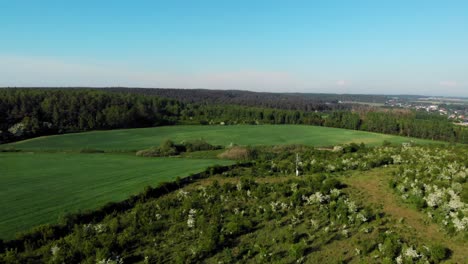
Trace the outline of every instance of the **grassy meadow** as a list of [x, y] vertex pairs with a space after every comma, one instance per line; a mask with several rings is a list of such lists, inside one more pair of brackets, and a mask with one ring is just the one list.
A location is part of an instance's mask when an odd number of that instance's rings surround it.
[[164, 158], [144, 158], [121, 154], [25, 153], [0, 153], [0, 238], [6, 239], [11, 238], [18, 231], [26, 230], [39, 224], [56, 222], [61, 215], [70, 212], [96, 208], [112, 201], [121, 201], [133, 194], [141, 193], [144, 187], [149, 185], [156, 186], [158, 182], [173, 180], [177, 177], [183, 177], [203, 170], [210, 165], [218, 164], [222, 165], [231, 163], [230, 161], [206, 159]]
[[302, 125], [263, 125], [209, 126], [172, 126], [132, 129], [126, 129], [102, 131], [98, 131], [41, 137], [4, 145], [8, 147], [29, 150], [76, 150], [84, 148], [91, 148], [103, 150], [138, 150], [158, 145], [167, 138], [177, 142], [185, 140], [203, 139], [212, 144], [227, 146], [232, 143], [240, 145], [267, 145], [290, 144], [301, 144], [319, 146], [329, 146], [354, 142], [358, 144], [362, 142], [369, 145], [379, 145], [385, 140], [395, 143], [407, 142], [411, 140], [420, 143], [428, 143], [433, 141], [367, 132], [334, 128]]

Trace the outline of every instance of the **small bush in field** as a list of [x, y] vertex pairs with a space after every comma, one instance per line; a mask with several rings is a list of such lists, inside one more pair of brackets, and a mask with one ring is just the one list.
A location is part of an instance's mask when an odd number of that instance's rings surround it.
[[221, 153], [218, 157], [225, 159], [243, 160], [247, 160], [249, 157], [249, 152], [247, 148], [246, 147], [242, 147], [236, 146], [226, 150], [225, 152]]

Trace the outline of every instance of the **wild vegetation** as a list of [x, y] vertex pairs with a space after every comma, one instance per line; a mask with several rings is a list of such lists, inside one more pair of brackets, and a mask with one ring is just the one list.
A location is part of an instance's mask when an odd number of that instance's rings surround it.
[[[362, 144], [352, 144], [323, 149], [300, 145], [246, 147], [244, 154], [237, 157], [239, 161], [248, 160], [250, 165], [230, 167], [226, 170], [214, 170], [210, 173], [182, 184], [176, 184], [166, 193], [161, 188], [149, 189], [134, 199], [130, 207], [112, 211], [100, 217], [77, 221], [81, 217], [73, 217], [61, 227], [45, 226], [24, 234], [16, 240], [4, 242], [2, 260], [8, 263], [35, 261], [56, 263], [69, 262], [96, 263], [144, 263], [177, 262], [234, 263], [238, 262], [259, 263], [284, 262], [363, 263], [439, 263], [447, 259], [459, 263], [467, 257], [464, 247], [468, 239], [468, 229], [464, 226], [455, 227], [458, 218], [463, 224], [466, 205], [463, 195], [466, 182], [466, 149], [462, 147], [432, 146], [414, 146], [410, 143], [402, 145], [386, 144], [380, 147], [369, 147]], [[398, 193], [403, 189], [411, 190], [427, 185], [421, 195], [428, 207], [407, 207], [404, 203], [394, 205], [402, 208], [398, 212], [407, 210], [441, 227], [441, 235], [430, 239], [411, 230], [412, 226], [405, 223], [406, 219], [391, 214], [362, 197], [360, 193], [367, 189], [354, 189], [354, 174], [375, 175], [376, 170], [394, 175], [385, 184], [395, 188], [395, 194], [389, 193], [377, 194], [400, 196], [403, 201], [417, 201], [409, 195]], [[418, 174], [408, 174], [409, 167], [415, 171], [432, 163], [450, 159], [450, 163], [436, 165], [428, 172], [442, 177], [424, 177], [415, 182]], [[447, 228], [439, 218], [447, 209], [452, 213]], [[451, 244], [444, 244], [446, 235], [452, 237]], [[440, 197], [436, 190], [444, 190]], [[431, 199], [435, 199], [437, 206], [433, 206]], [[294, 176], [297, 169], [300, 176]]]
[[447, 149], [406, 148], [395, 156], [393, 159], [402, 164], [394, 174], [392, 185], [403, 201], [411, 204], [427, 214], [428, 218], [437, 223], [447, 232], [454, 236], [463, 236], [468, 239], [468, 204], [468, 162], [466, 158], [468, 154], [468, 149], [464, 149], [459, 151], [454, 151]]
[[210, 144], [203, 140], [184, 141], [179, 144], [177, 144], [170, 140], [166, 140], [158, 147], [152, 147], [148, 149], [139, 150], [136, 153], [137, 156], [151, 157], [159, 157], [180, 155], [182, 153], [188, 152], [203, 151], [214, 150], [223, 148], [220, 146], [214, 146]]

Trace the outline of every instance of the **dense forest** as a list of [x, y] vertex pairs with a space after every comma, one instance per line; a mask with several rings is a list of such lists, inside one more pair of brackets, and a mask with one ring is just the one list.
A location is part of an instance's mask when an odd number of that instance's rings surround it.
[[259, 107], [280, 109], [287, 110], [310, 111], [318, 111], [344, 109], [350, 109], [350, 105], [339, 104], [340, 97], [336, 95], [320, 94], [300, 94], [292, 93], [288, 94], [280, 93], [257, 92], [234, 90], [219, 90], [197, 89], [155, 89], [133, 88], [106, 88], [107, 91], [157, 96], [165, 98], [169, 98], [188, 103], [211, 104], [222, 104], [239, 105], [251, 107]]
[[286, 110], [263, 107], [258, 106], [268, 105], [268, 101], [258, 97], [257, 107], [249, 107], [230, 104], [210, 104], [208, 99], [206, 103], [192, 103], [135, 93], [90, 89], [11, 89], [0, 89], [0, 142], [7, 142], [44, 135], [102, 129], [127, 128], [181, 124], [224, 125], [247, 124], [304, 124], [351, 129], [454, 142], [468, 143], [468, 129], [454, 125], [445, 118], [421, 112], [380, 109], [332, 109], [317, 111]]
[[108, 91], [158, 96], [173, 99], [184, 102], [191, 103], [228, 104], [263, 107], [290, 110], [308, 111], [341, 110], [354, 108], [363, 103], [380, 104], [384, 104], [391, 100], [398, 99], [399, 102], [410, 102], [429, 97], [420, 95], [387, 95], [365, 94], [338, 94], [316, 93], [281, 93], [257, 92], [238, 90], [222, 90], [200, 89], [185, 89], [163, 88], [134, 88], [115, 87], [111, 88], [103, 88]]
[[127, 93], [110, 93], [106, 91], [87, 89], [0, 89], [0, 110], [3, 114], [0, 118], [0, 140], [4, 142], [43, 135], [100, 129], [129, 128], [179, 124], [252, 124], [261, 123], [284, 124], [321, 124], [320, 115], [313, 112], [307, 113], [303, 112], [253, 107], [243, 107], [231, 105], [188, 104], [171, 99]]
[[154, 95], [166, 98], [174, 99], [185, 102], [198, 103], [225, 104], [231, 104], [249, 106], [256, 106], [281, 109], [306, 111], [325, 110], [350, 109], [352, 105], [338, 102], [351, 102], [384, 103], [388, 100], [396, 97], [404, 101], [409, 101], [426, 97], [417, 95], [381, 95], [359, 94], [335, 94], [313, 93], [279, 93], [257, 92], [238, 90], [220, 90], [198, 89], [151, 88], [126, 88], [120, 87], [118, 88], [106, 88], [106, 90], [116, 92], [122, 92], [149, 95]]

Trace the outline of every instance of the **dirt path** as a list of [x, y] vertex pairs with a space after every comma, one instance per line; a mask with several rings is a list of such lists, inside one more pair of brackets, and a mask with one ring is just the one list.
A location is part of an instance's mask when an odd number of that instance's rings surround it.
[[408, 235], [415, 236], [421, 240], [426, 241], [430, 244], [435, 242], [446, 246], [452, 251], [452, 255], [450, 261], [456, 263], [468, 263], [468, 243], [453, 240], [440, 230], [436, 224], [430, 223], [428, 217], [422, 213], [408, 207], [400, 202], [388, 185], [388, 181], [390, 178], [391, 168], [377, 169], [366, 172], [359, 172], [348, 178], [346, 178], [345, 183], [357, 191], [360, 196], [367, 202], [380, 206], [385, 214], [397, 220], [403, 219], [402, 225], [407, 226], [412, 232]]

